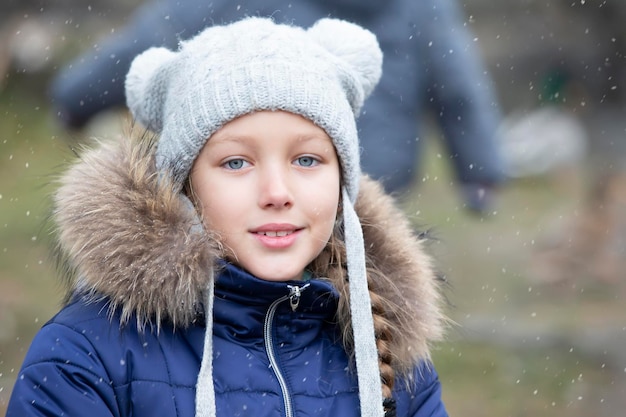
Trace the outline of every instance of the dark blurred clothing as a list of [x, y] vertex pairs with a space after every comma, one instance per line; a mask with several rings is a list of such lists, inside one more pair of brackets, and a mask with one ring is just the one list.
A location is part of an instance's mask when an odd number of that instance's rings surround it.
[[501, 160], [494, 136], [500, 120], [499, 108], [478, 52], [467, 29], [460, 9], [454, 0], [298, 0], [294, 1], [262, 0], [231, 1], [157, 0], [144, 5], [137, 10], [127, 26], [109, 38], [96, 50], [85, 53], [60, 72], [51, 85], [51, 95], [60, 117], [68, 127], [81, 128], [99, 111], [124, 104], [124, 78], [135, 55], [152, 46], [165, 46], [175, 50], [179, 40], [189, 38], [208, 25], [235, 20], [247, 15], [273, 16], [277, 22], [291, 22], [306, 27], [322, 17], [330, 15], [355, 22], [373, 31], [377, 36], [384, 54], [383, 75], [379, 85], [367, 101], [358, 120], [363, 170], [375, 178], [381, 179], [389, 192], [402, 191], [410, 186], [418, 170], [424, 139], [421, 128], [424, 114], [431, 112], [437, 121], [458, 180], [468, 208], [481, 211], [489, 199], [481, 197], [504, 179]]

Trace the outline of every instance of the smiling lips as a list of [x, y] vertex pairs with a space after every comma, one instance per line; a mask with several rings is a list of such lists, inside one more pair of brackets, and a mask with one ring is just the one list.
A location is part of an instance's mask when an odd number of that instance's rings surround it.
[[289, 224], [267, 224], [250, 231], [260, 243], [264, 246], [271, 249], [283, 249], [292, 245], [296, 240], [302, 228]]
[[265, 232], [257, 232], [257, 234], [260, 234], [271, 237], [284, 237], [294, 232], [292, 231], [269, 231]]

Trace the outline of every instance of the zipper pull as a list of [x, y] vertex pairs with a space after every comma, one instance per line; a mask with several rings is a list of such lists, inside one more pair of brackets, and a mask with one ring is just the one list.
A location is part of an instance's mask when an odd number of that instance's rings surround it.
[[289, 300], [292, 311], [296, 312], [295, 311], [298, 307], [301, 295], [301, 292], [305, 289], [311, 284], [307, 283], [301, 287], [297, 286], [287, 285], [290, 291], [289, 294]]

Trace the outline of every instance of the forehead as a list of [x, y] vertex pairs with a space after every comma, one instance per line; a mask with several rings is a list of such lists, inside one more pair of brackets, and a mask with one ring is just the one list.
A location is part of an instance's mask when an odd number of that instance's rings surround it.
[[211, 136], [209, 142], [240, 141], [251, 138], [273, 138], [276, 140], [283, 138], [290, 138], [295, 139], [300, 142], [319, 141], [333, 143], [326, 131], [311, 121], [299, 115], [284, 111], [259, 111], [241, 116], [226, 123]]

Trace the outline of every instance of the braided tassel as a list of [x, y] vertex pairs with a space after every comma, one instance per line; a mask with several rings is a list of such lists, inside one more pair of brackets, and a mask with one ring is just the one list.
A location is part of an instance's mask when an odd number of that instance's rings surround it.
[[384, 398], [383, 403], [383, 407], [385, 412], [384, 416], [387, 417], [396, 417], [396, 402], [394, 398]]

